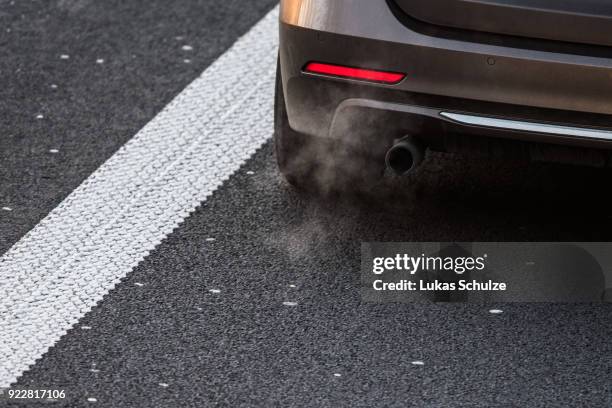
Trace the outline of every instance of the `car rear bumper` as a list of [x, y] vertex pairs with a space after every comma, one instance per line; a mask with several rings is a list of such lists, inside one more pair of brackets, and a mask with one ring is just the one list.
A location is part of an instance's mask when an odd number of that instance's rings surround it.
[[[427, 35], [411, 29], [401, 22], [385, 2], [367, 0], [283, 0], [281, 9], [280, 48], [282, 75], [290, 124], [296, 131], [321, 136], [335, 135], [348, 99], [374, 101], [388, 107], [424, 107], [432, 115], [417, 115], [416, 123], [435, 123], [438, 130], [464, 133], [485, 133], [489, 136], [593, 147], [608, 147], [610, 143], [606, 128], [612, 124], [612, 58], [519, 48], [450, 39]], [[397, 85], [366, 84], [356, 81], [315, 76], [303, 74], [303, 66], [312, 61], [406, 73], [407, 78]], [[507, 130], [481, 123], [464, 123], [441, 116], [440, 112], [459, 113], [473, 117], [493, 117], [534, 124], [558, 125], [566, 129], [523, 127]], [[568, 128], [594, 127], [604, 132], [576, 132], [568, 134]], [[401, 114], [392, 108], [391, 116]]]

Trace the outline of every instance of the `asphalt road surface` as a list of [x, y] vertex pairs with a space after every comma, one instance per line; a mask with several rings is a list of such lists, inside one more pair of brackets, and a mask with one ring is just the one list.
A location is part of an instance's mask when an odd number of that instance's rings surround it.
[[[27, 370], [16, 373], [15, 388], [66, 389], [66, 400], [13, 403], [0, 400], [0, 405], [81, 406], [363, 406], [440, 407], [577, 406], [604, 407], [612, 405], [612, 308], [608, 305], [540, 304], [371, 304], [360, 298], [360, 242], [364, 241], [610, 241], [612, 195], [608, 187], [612, 174], [607, 170], [430, 155], [418, 173], [409, 179], [389, 180], [369, 198], [332, 197], [317, 199], [296, 193], [278, 176], [269, 139], [232, 175], [220, 176], [220, 187], [155, 247], [134, 269], [126, 269], [119, 285], [103, 284], [96, 294], [103, 298], [94, 308], [82, 310], [77, 324], [60, 338], [49, 338], [48, 350]], [[0, 209], [0, 251], [9, 253], [12, 246], [30, 238], [26, 235], [112, 156], [121, 158], [122, 147], [192, 82], [276, 5], [273, 0], [139, 1], [0, 1]], [[17, 297], [2, 311], [0, 328], [12, 327], [26, 301]], [[229, 125], [232, 114], [219, 128], [197, 127], [192, 133], [234, 135], [238, 144], [246, 135]], [[0, 332], [9, 347], [1, 348], [3, 361], [19, 351], [15, 331]], [[69, 264], [71, 278], [91, 268]], [[255, 128], [262, 141], [272, 136]], [[80, 293], [68, 293], [65, 300], [78, 298]], [[54, 325], [53, 314], [42, 317]], [[223, 84], [205, 83], [209, 90]]]

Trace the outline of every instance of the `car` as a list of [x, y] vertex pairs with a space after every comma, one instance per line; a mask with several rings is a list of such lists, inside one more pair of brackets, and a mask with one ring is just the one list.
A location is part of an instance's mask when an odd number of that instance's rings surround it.
[[373, 0], [281, 0], [280, 37], [275, 110], [275, 150], [279, 169], [289, 182], [299, 188], [313, 187], [325, 190], [369, 190], [387, 173], [406, 175], [414, 171], [426, 156], [428, 150], [487, 156], [502, 160], [518, 157], [534, 160], [601, 166], [609, 165], [612, 143], [612, 1], [606, 0]]

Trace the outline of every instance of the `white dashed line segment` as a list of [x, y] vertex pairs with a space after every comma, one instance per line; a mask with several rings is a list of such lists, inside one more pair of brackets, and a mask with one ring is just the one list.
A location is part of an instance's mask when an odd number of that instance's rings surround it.
[[125, 145], [86, 180], [43, 220], [0, 258], [0, 388], [8, 387], [70, 329], [191, 213], [260, 148], [272, 134], [273, 96], [277, 49], [278, 6], [265, 17], [181, 93]]

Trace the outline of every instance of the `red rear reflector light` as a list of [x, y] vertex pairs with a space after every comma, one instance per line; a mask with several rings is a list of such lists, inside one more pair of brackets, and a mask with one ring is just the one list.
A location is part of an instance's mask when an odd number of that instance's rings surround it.
[[309, 73], [333, 76], [387, 84], [396, 84], [400, 82], [405, 78], [406, 74], [349, 67], [336, 65], [313, 62], [307, 64], [304, 70], [305, 72]]

